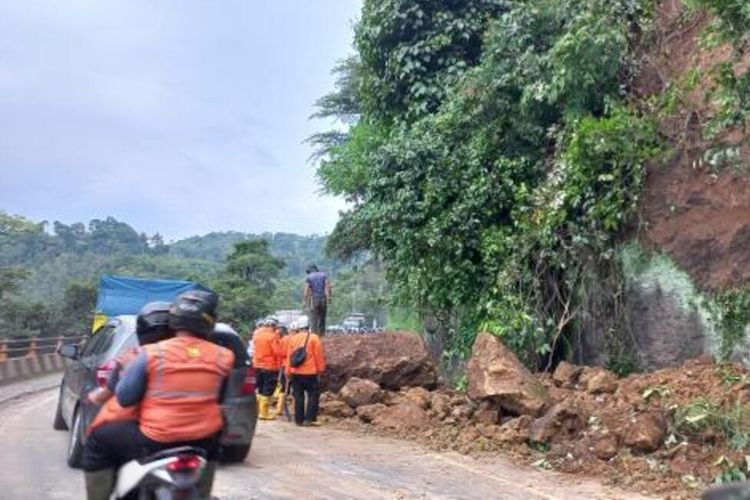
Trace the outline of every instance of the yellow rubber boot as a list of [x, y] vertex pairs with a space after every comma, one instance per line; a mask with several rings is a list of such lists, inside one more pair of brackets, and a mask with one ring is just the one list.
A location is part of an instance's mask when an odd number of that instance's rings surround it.
[[280, 392], [277, 397], [276, 404], [276, 410], [275, 415], [279, 416], [283, 415], [283, 411], [285, 400], [285, 394], [282, 392]]
[[274, 420], [276, 416], [269, 412], [270, 398], [267, 396], [258, 395], [258, 399], [259, 413], [258, 418], [261, 420]]

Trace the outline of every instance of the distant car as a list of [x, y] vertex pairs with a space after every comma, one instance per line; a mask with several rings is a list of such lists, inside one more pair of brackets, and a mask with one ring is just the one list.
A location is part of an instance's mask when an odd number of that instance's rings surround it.
[[[114, 360], [122, 351], [138, 345], [135, 330], [135, 316], [118, 316], [110, 319], [81, 345], [66, 345], [61, 347], [59, 353], [70, 360], [63, 375], [53, 427], [57, 430], [70, 430], [67, 458], [68, 465], [75, 468], [80, 467], [86, 430], [100, 408], [87, 402], [87, 396], [90, 391], [105, 384], [114, 365]], [[251, 365], [243, 341], [231, 326], [219, 322], [209, 340], [233, 351], [235, 358], [235, 363], [227, 384], [222, 405], [225, 424], [221, 438], [221, 457], [224, 462], [242, 462], [250, 451], [257, 421], [255, 386], [255, 370]]]

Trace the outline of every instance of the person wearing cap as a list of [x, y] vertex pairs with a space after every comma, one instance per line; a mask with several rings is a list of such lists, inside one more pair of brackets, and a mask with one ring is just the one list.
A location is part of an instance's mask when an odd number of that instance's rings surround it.
[[310, 312], [310, 327], [313, 332], [319, 335], [324, 335], [326, 322], [327, 306], [331, 299], [332, 293], [332, 288], [330, 280], [325, 272], [320, 271], [315, 264], [310, 264], [306, 269], [306, 275], [304, 289], [304, 303]]
[[188, 446], [205, 449], [208, 463], [199, 486], [202, 492], [210, 492], [219, 449], [219, 435], [223, 426], [223, 419], [220, 402], [234, 359], [234, 352], [207, 340], [215, 326], [218, 297], [215, 293], [203, 291], [189, 291], [178, 296], [169, 311], [169, 328], [175, 333], [173, 338], [145, 347], [117, 384], [115, 392], [119, 404], [125, 407], [140, 405], [140, 418], [134, 429], [124, 434], [123, 439], [131, 439], [139, 444], [143, 453], [149, 455], [168, 448]]
[[254, 350], [253, 365], [256, 371], [258, 411], [258, 419], [263, 420], [274, 420], [276, 415], [270, 412], [271, 399], [277, 386], [281, 364], [281, 360], [285, 354], [282, 350], [277, 317], [271, 316], [265, 320], [265, 325], [254, 332], [253, 339]]
[[323, 346], [319, 336], [309, 330], [309, 320], [305, 315], [298, 319], [296, 324], [297, 330], [291, 334], [287, 345], [286, 368], [291, 384], [294, 401], [294, 419], [296, 425], [319, 425], [317, 421], [320, 395], [320, 383], [319, 376], [326, 370], [326, 363]]
[[[130, 425], [139, 419], [139, 407], [135, 406], [126, 408], [122, 407], [113, 396], [120, 375], [136, 359], [140, 352], [140, 347], [135, 347], [125, 351], [116, 358], [114, 366], [108, 378], [106, 386], [91, 391], [87, 398], [92, 405], [102, 406], [93, 421], [86, 430], [87, 438], [84, 445], [82, 463], [88, 500], [108, 500], [114, 485], [116, 469], [127, 461], [129, 456], [139, 452], [132, 448], [133, 442], [122, 442], [121, 437], [122, 424]], [[151, 344], [170, 338], [173, 334], [168, 327], [168, 317], [171, 304], [166, 302], [152, 302], [142, 308], [136, 319], [136, 335], [140, 346]]]

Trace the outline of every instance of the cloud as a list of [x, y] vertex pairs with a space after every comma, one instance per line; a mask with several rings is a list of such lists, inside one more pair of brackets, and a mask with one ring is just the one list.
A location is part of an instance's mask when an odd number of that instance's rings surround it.
[[0, 208], [39, 219], [70, 222], [112, 215], [140, 229], [176, 238], [215, 230], [329, 232], [344, 202], [320, 196], [304, 138], [325, 125], [308, 121], [315, 99], [332, 88], [331, 66], [351, 50], [351, 21], [359, 11], [359, 2], [334, 0], [271, 2], [225, 1], [218, 9], [216, 4], [193, 0], [168, 5], [148, 0], [87, 1], [83, 0], [7, 0], [0, 4], [0, 157]]

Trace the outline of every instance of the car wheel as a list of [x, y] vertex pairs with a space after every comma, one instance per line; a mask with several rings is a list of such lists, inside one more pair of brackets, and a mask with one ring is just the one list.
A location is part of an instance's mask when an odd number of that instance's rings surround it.
[[249, 445], [231, 446], [226, 446], [222, 447], [221, 452], [221, 461], [225, 463], [240, 463], [244, 461], [248, 455], [251, 447], [250, 443]]
[[72, 468], [81, 468], [82, 457], [83, 453], [83, 439], [84, 425], [82, 408], [79, 405], [74, 414], [69, 439], [67, 463]]
[[53, 430], [68, 430], [68, 426], [63, 417], [62, 412], [63, 386], [62, 384], [61, 386], [58, 398], [57, 406], [53, 423]]

